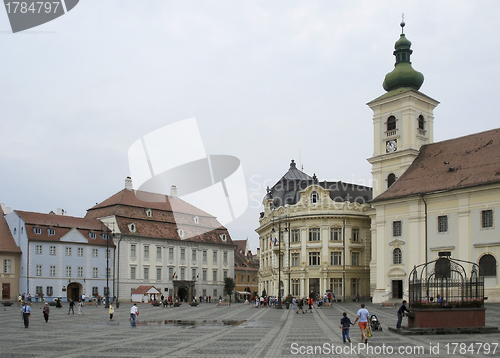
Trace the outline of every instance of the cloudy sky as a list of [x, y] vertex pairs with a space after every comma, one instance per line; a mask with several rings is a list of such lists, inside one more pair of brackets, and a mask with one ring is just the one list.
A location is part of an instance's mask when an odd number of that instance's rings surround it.
[[62, 208], [70, 215], [83, 216], [89, 208], [121, 190], [129, 173], [128, 148], [139, 138], [163, 126], [194, 117], [197, 121], [207, 154], [226, 154], [240, 158], [248, 189], [249, 207], [241, 217], [227, 225], [233, 239], [249, 238], [254, 252], [258, 244], [256, 229], [266, 185], [272, 185], [287, 171], [292, 158], [309, 174], [316, 173], [320, 180], [339, 180], [370, 185], [371, 169], [367, 160], [373, 153], [372, 113], [366, 103], [384, 93], [382, 86], [383, 78], [394, 66], [393, 47], [400, 34], [401, 12], [405, 13], [405, 33], [413, 45], [412, 66], [426, 76], [421, 92], [441, 102], [435, 111], [435, 141], [449, 139], [498, 127], [496, 108], [500, 83], [499, 59], [500, 1], [178, 1], [82, 0], [74, 9], [60, 18], [33, 29], [13, 34], [5, 11], [0, 11], [0, 201], [13, 209], [44, 212]]

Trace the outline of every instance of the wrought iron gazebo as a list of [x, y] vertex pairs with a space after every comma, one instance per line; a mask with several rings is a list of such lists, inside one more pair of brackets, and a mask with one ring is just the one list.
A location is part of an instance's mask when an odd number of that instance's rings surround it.
[[[479, 275], [479, 267], [476, 263], [451, 258], [451, 252], [440, 252], [438, 259], [414, 267], [409, 276], [409, 305], [413, 308], [423, 308], [484, 307], [484, 278]], [[466, 274], [470, 271], [470, 275]]]

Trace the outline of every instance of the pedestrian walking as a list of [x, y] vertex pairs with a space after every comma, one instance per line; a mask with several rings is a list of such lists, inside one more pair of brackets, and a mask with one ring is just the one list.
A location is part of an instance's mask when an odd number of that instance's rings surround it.
[[69, 306], [68, 315], [69, 315], [71, 310], [72, 314], [74, 314], [74, 306], [75, 304], [73, 300], [71, 299], [69, 299]]
[[47, 302], [45, 302], [43, 309], [43, 315], [46, 323], [48, 322], [49, 318], [49, 314], [50, 310], [49, 306]]
[[297, 301], [295, 297], [292, 299], [292, 302], [293, 306], [292, 304], [292, 310], [295, 310], [296, 307], [296, 303]]
[[31, 314], [31, 308], [28, 304], [28, 302], [25, 302], [23, 308], [22, 306], [21, 312], [24, 322], [25, 329], [26, 328], [28, 328], [29, 324], [29, 318]]
[[405, 310], [407, 312], [411, 312], [407, 309], [406, 305], [407, 301], [405, 300], [403, 300], [401, 305], [397, 313], [398, 320], [397, 322], [397, 326], [396, 326], [398, 330], [401, 330], [401, 325]]
[[313, 313], [312, 309], [313, 305], [313, 301], [312, 297], [309, 297], [308, 301], [307, 301], [309, 309], [308, 307], [308, 312], [309, 310], [312, 314]]
[[303, 298], [300, 298], [298, 301], [298, 308], [296, 313], [299, 314], [299, 310], [300, 312], [301, 310], [304, 315], [305, 313], [303, 309], [304, 302]]
[[367, 343], [366, 329], [368, 325], [368, 323], [369, 311], [365, 308], [365, 304], [363, 303], [357, 313], [357, 317], [354, 323], [358, 322], [359, 319], [359, 321], [358, 325], [361, 331], [361, 343]]
[[109, 312], [111, 322], [113, 320], [114, 308], [112, 303], [110, 303], [109, 308]]
[[351, 325], [354, 325], [348, 317], [346, 312], [343, 312], [343, 317], [340, 321], [341, 325], [340, 327], [342, 331], [342, 334], [343, 342], [346, 343], [346, 338], [350, 343], [351, 341], [349, 334], [349, 330]]
[[138, 316], [139, 312], [139, 311], [135, 302], [131, 308], [130, 315], [131, 323], [132, 327], [136, 327], [136, 317]]
[[78, 306], [78, 314], [80, 315], [84, 314], [83, 311], [83, 302], [80, 300], [79, 299]]

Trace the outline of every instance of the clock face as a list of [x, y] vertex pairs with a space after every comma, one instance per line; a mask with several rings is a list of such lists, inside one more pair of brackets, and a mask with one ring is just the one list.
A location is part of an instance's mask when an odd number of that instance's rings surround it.
[[397, 149], [397, 141], [395, 138], [394, 140], [390, 140], [386, 142], [386, 152], [389, 153], [395, 152]]

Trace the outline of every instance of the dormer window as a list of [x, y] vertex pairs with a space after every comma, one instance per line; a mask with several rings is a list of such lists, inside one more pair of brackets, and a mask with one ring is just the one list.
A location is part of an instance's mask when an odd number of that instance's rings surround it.
[[128, 224], [129, 231], [132, 233], [135, 233], [136, 231], [136, 227], [135, 223], [132, 223]]
[[227, 242], [227, 235], [225, 234], [221, 234], [220, 236], [221, 240], [225, 242], [226, 240]]
[[396, 129], [396, 118], [394, 116], [390, 116], [387, 120], [387, 131], [391, 131]]
[[147, 209], [146, 212], [147, 217], [152, 217], [152, 210], [151, 209]]
[[107, 240], [108, 240], [109, 236], [108, 234], [102, 233], [101, 236], [102, 239]]
[[42, 234], [42, 229], [37, 227], [36, 227], [33, 229], [35, 234], [40, 235]]
[[96, 239], [97, 236], [95, 232], [89, 232], [89, 237], [92, 239]]
[[197, 216], [196, 215], [193, 219], [195, 223], [195, 224], [199, 224], [199, 217]]
[[319, 199], [319, 196], [317, 192], [315, 190], [313, 193], [312, 191], [311, 198], [311, 203], [316, 204], [314, 203], [318, 203]]
[[184, 236], [184, 230], [182, 229], [177, 229], [178, 236], [181, 238], [185, 237]]
[[56, 233], [55, 229], [48, 228], [47, 231], [48, 235], [51, 236], [55, 236], [55, 231]]

